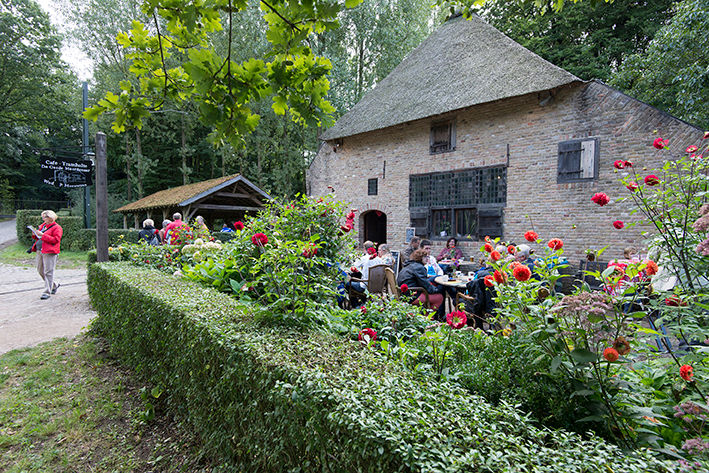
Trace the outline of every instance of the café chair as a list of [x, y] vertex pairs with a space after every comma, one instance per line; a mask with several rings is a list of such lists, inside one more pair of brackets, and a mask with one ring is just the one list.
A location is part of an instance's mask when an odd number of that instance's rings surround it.
[[484, 325], [487, 321], [487, 319], [476, 314], [475, 315], [474, 309], [476, 301], [475, 297], [459, 292], [457, 292], [455, 300], [455, 310], [461, 310], [466, 314], [467, 320], [467, 325], [477, 328], [484, 329]]
[[[391, 268], [387, 267], [384, 269], [386, 276], [387, 283], [390, 293], [398, 300], [400, 300], [402, 296], [400, 288], [397, 284], [394, 272]], [[429, 294], [424, 288], [420, 287], [409, 287], [409, 293], [422, 293], [425, 300], [423, 304], [426, 309], [430, 309], [431, 307], [429, 298]], [[410, 302], [413, 303], [417, 298]]]
[[[384, 272], [385, 268], [390, 268], [385, 264], [382, 264], [369, 267], [369, 272], [368, 279], [357, 278], [353, 277], [349, 278], [353, 282], [365, 283], [367, 286], [367, 292], [374, 294], [384, 294], [386, 290], [386, 276]], [[366, 295], [355, 290], [350, 286], [348, 289], [348, 296], [350, 303], [350, 309], [357, 305], [352, 302], [354, 301], [360, 301], [365, 302], [367, 297]]]

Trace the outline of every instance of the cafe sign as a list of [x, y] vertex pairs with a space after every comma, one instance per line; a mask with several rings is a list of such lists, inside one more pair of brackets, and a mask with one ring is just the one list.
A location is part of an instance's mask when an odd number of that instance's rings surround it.
[[57, 187], [74, 188], [92, 185], [92, 175], [93, 165], [92, 161], [66, 158], [56, 158], [42, 157], [40, 160], [40, 165], [43, 183]]

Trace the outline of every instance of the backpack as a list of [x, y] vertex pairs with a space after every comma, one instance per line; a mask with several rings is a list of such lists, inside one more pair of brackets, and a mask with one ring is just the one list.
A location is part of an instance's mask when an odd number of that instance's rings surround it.
[[148, 245], [153, 246], [158, 246], [160, 243], [157, 233], [154, 233], [150, 239], [148, 241]]

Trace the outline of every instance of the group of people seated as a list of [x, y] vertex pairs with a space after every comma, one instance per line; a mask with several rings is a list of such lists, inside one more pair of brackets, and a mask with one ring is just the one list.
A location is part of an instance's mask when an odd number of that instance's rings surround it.
[[143, 241], [150, 245], [170, 244], [175, 245], [184, 243], [179, 236], [184, 232], [192, 232], [193, 236], [197, 237], [210, 238], [210, 232], [202, 216], [196, 216], [194, 224], [191, 228], [183, 222], [181, 213], [175, 212], [172, 216], [172, 220], [167, 219], [163, 220], [161, 230], [156, 229], [153, 220], [149, 218], [144, 220], [142, 228], [139, 234], [139, 241]]

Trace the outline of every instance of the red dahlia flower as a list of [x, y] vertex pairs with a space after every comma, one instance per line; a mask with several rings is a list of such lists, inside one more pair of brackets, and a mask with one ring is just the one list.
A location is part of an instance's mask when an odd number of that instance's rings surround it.
[[603, 355], [606, 360], [610, 362], [614, 362], [618, 360], [619, 358], [619, 354], [618, 352], [615, 348], [609, 347], [604, 350]]
[[665, 299], [665, 304], [668, 306], [674, 307], [687, 306], [687, 302], [683, 300], [676, 295], [673, 295]]
[[650, 276], [654, 275], [658, 273], [659, 269], [658, 265], [653, 261], [651, 260], [646, 260], [645, 263], [646, 267], [645, 270], [646, 274]]
[[406, 294], [409, 290], [409, 288], [407, 284], [403, 283], [400, 287], [400, 290], [402, 294]]
[[498, 270], [495, 270], [493, 274], [493, 278], [496, 283], [499, 284], [504, 284], [507, 280], [507, 274]]
[[610, 200], [606, 194], [604, 193], [596, 193], [591, 199], [592, 201], [600, 206], [604, 206], [608, 204]]
[[316, 246], [315, 245], [311, 243], [310, 245], [303, 250], [303, 256], [307, 258], [310, 258], [316, 255], [318, 250]]
[[629, 353], [631, 349], [629, 342], [622, 335], [616, 338], [613, 344], [613, 348], [619, 353], [619, 355], [623, 356]]
[[233, 223], [234, 228], [237, 230], [243, 230], [245, 227], [244, 223], [241, 221], [237, 221]]
[[660, 180], [658, 176], [654, 175], [650, 174], [652, 175], [647, 175], [644, 179], [645, 184], [649, 186], [653, 186], [659, 184]]
[[685, 381], [690, 382], [692, 381], [693, 375], [693, 367], [685, 364], [685, 365], [681, 366], [680, 369], [680, 375]]
[[513, 276], [519, 281], [523, 282], [529, 280], [532, 274], [530, 269], [526, 266], [521, 264], [516, 266], [513, 270]]
[[350, 227], [343, 225], [342, 226], [341, 224], [340, 229], [343, 233], [348, 233], [351, 229]]
[[617, 169], [623, 169], [625, 166], [625, 161], [623, 160], [616, 160], [614, 163], [614, 167]]
[[359, 341], [362, 342], [367, 343], [376, 341], [377, 336], [377, 332], [371, 328], [366, 328], [360, 331], [359, 330], [358, 337]]
[[497, 261], [501, 259], [502, 257], [502, 256], [497, 250], [491, 252], [490, 256], [493, 261]]
[[620, 221], [621, 220], [617, 220], [613, 222], [613, 226], [617, 229], [621, 229], [624, 228], [624, 222]]
[[536, 242], [536, 241], [539, 237], [537, 233], [533, 231], [527, 231], [524, 235], [525, 239], [530, 242]]
[[555, 251], [563, 248], [563, 242], [561, 239], [555, 238], [549, 241], [547, 245], [548, 245], [548, 247]]
[[488, 287], [493, 287], [494, 285], [494, 277], [489, 275], [484, 277], [484, 284]]
[[633, 165], [633, 163], [629, 161], [625, 161], [624, 163], [624, 167], [629, 168], [627, 167], [632, 167]]
[[697, 151], [698, 149], [698, 147], [694, 145], [692, 145], [686, 148], [686, 153], [693, 153]]
[[512, 255], [516, 254], [517, 250], [515, 246], [513, 245], [509, 245], [507, 248], [508, 253]]
[[459, 329], [464, 327], [467, 322], [467, 317], [465, 313], [461, 311], [455, 311], [447, 314], [446, 318], [448, 325], [455, 329]]
[[484, 246], [484, 250], [489, 253], [492, 253], [493, 249], [493, 247], [490, 243], [486, 243]]
[[660, 149], [660, 150], [665, 148], [669, 142], [668, 138], [664, 140], [661, 138], [657, 138], [653, 141], [653, 145], [656, 149]]
[[638, 184], [635, 182], [630, 182], [627, 186], [626, 184], [626, 188], [632, 192], [636, 191], [638, 188]]
[[377, 251], [376, 248], [372, 247], [368, 247], [366, 251], [369, 255], [373, 255], [376, 254]]
[[268, 239], [266, 235], [262, 233], [257, 233], [252, 236], [251, 240], [254, 245], [259, 246], [264, 246], [268, 243]]

